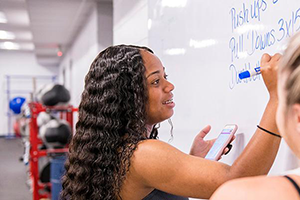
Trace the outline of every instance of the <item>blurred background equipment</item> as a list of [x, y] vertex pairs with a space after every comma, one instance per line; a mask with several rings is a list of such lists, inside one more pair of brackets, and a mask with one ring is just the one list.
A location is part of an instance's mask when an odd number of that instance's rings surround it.
[[52, 188], [51, 189], [51, 200], [57, 200], [59, 199], [59, 195], [62, 190], [61, 178], [65, 171], [64, 166], [64, 164], [66, 160], [66, 156], [62, 155], [64, 156], [57, 156], [51, 159], [51, 174], [50, 179]]
[[61, 184], [61, 180], [64, 170], [64, 164], [68, 150], [68, 145], [72, 137], [73, 121], [73, 113], [77, 111], [77, 109], [67, 103], [70, 101], [70, 93], [63, 85], [50, 83], [51, 84], [46, 84], [36, 93], [36, 80], [33, 78], [33, 91], [27, 103], [24, 97], [17, 96], [9, 101], [9, 107], [14, 114], [14, 118], [13, 129], [16, 137], [21, 137], [23, 142], [24, 150], [24, 155], [20, 158], [28, 168], [28, 182], [32, 192], [33, 200], [38, 200], [44, 198], [55, 200], [59, 199], [59, 194], [62, 188]]
[[[50, 198], [53, 200], [57, 200], [62, 187], [61, 184], [61, 180], [64, 170], [64, 164], [66, 157], [66, 152], [68, 152], [68, 145], [72, 136], [73, 128], [73, 114], [78, 110], [71, 105], [57, 106], [46, 106], [37, 102], [32, 102], [28, 104], [30, 109], [29, 134], [30, 147], [27, 155], [29, 158], [23, 158], [29, 162], [29, 166], [32, 194], [33, 192], [33, 200], [38, 200], [42, 198]], [[28, 148], [24, 151], [28, 152]]]
[[18, 119], [23, 117], [28, 118], [30, 117], [30, 112], [27, 103], [28, 102], [36, 101], [36, 90], [37, 86], [42, 85], [47, 85], [56, 82], [56, 76], [40, 76], [18, 75], [6, 75], [5, 86], [6, 91], [5, 91], [7, 106], [3, 107], [6, 109], [7, 125], [5, 128], [6, 132], [4, 136], [7, 138], [14, 138], [15, 134], [13, 133], [15, 124]]
[[45, 144], [47, 148], [53, 149], [62, 148], [66, 146], [69, 142], [72, 136], [71, 131], [70, 125], [65, 121], [56, 119], [53, 119], [44, 125], [40, 127], [39, 134], [44, 144]]
[[20, 114], [21, 110], [21, 108], [23, 104], [26, 100], [25, 98], [21, 97], [16, 97], [12, 99], [9, 103], [9, 108], [16, 114]]
[[44, 112], [40, 112], [38, 115], [37, 119], [37, 123], [38, 127], [40, 127], [48, 123], [50, 120], [54, 119], [56, 118], [48, 113]]
[[58, 104], [59, 103], [61, 104], [68, 103], [70, 99], [70, 94], [68, 90], [62, 85], [58, 84], [47, 84], [49, 85], [45, 85], [37, 94], [37, 100], [41, 102], [43, 104], [47, 106], [53, 106]]

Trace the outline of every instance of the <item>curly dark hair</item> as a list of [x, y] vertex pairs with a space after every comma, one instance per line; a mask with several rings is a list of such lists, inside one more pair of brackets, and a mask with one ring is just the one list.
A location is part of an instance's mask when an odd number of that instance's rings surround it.
[[[148, 100], [145, 73], [145, 66], [140, 51], [145, 50], [154, 53], [148, 48], [129, 45], [119, 45], [110, 47], [100, 52], [91, 65], [90, 69], [85, 78], [85, 86], [79, 108], [79, 117], [76, 127], [76, 133], [72, 139], [69, 149], [68, 158], [65, 165], [66, 171], [62, 181], [63, 189], [61, 195], [62, 199], [75, 200], [114, 200], [121, 199], [120, 194], [120, 190], [130, 166], [130, 160], [137, 145], [141, 141], [147, 139], [146, 130], [146, 104]], [[156, 139], [158, 134], [157, 129], [153, 129], [150, 138]]]

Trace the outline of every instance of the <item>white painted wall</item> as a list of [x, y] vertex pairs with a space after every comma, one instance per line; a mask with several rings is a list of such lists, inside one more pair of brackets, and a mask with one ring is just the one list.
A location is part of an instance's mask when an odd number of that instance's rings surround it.
[[[58, 67], [45, 67], [38, 64], [34, 52], [24, 52], [4, 51], [0, 51], [0, 81], [1, 85], [0, 90], [1, 94], [0, 103], [0, 113], [1, 117], [0, 126], [0, 136], [7, 135], [8, 131], [7, 117], [8, 107], [8, 102], [6, 92], [6, 82], [5, 75], [14, 75], [37, 76], [35, 77], [42, 76], [51, 76], [58, 75]], [[33, 81], [29, 79], [12, 79], [11, 84], [11, 89], [13, 90], [32, 91], [33, 87]], [[19, 96], [30, 97], [29, 93], [12, 93], [11, 98]], [[51, 80], [42, 81], [37, 78], [37, 88], [48, 82], [51, 82]]]
[[100, 51], [101, 51], [107, 47], [112, 45], [112, 20], [113, 16], [112, 11], [112, 4], [107, 2], [100, 2], [95, 4], [91, 10], [89, 18], [78, 35], [71, 47], [65, 55], [63, 60], [60, 65], [59, 70], [59, 78], [61, 83], [63, 83], [63, 70], [65, 70], [65, 84], [66, 88], [70, 91], [71, 97], [71, 102], [70, 102], [73, 106], [78, 107], [81, 99], [81, 95], [84, 88], [84, 80], [87, 73], [89, 69], [91, 64]]
[[[96, 4], [91, 11], [88, 21], [86, 23], [70, 48], [65, 54], [62, 62], [59, 67], [59, 82], [65, 83], [66, 88], [70, 90], [71, 96], [71, 104], [77, 107], [79, 105], [81, 98], [81, 94], [84, 87], [84, 78], [87, 73], [92, 62], [99, 52], [112, 44], [112, 40], [114, 40], [114, 44], [118, 44], [123, 43], [127, 44], [148, 45], [148, 30], [147, 26], [148, 18], [148, 0], [118, 0], [113, 2], [113, 14], [112, 11], [112, 4], [105, 2]], [[63, 71], [65, 71], [65, 80], [63, 81]]]
[[97, 17], [98, 25], [97, 31], [98, 35], [98, 39], [99, 51], [101, 51], [109, 46], [111, 46], [113, 43], [113, 4], [110, 2], [98, 2], [97, 5], [98, 19]]
[[65, 84], [66, 88], [70, 91], [71, 97], [71, 104], [76, 107], [79, 105], [81, 96], [84, 86], [84, 78], [87, 73], [91, 63], [98, 53], [97, 32], [97, 10], [95, 6], [91, 12], [91, 13], [87, 22], [77, 37], [75, 41], [69, 50], [66, 54], [59, 68], [59, 76], [60, 82], [63, 82], [63, 70], [65, 70], [65, 79], [66, 77]]

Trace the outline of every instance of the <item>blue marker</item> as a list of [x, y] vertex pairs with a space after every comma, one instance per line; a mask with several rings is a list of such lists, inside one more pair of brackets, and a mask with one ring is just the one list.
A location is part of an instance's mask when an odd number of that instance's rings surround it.
[[256, 67], [256, 68], [244, 71], [244, 72], [239, 73], [239, 78], [242, 79], [248, 78], [253, 76], [256, 75], [257, 75], [261, 73], [260, 68], [261, 67]]

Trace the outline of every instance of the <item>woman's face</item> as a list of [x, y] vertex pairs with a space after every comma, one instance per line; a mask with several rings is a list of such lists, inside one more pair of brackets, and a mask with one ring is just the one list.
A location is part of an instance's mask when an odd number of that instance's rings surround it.
[[175, 105], [173, 101], [173, 96], [172, 92], [175, 86], [168, 81], [167, 80], [167, 76], [165, 72], [164, 68], [160, 60], [153, 54], [147, 51], [143, 50], [141, 52], [146, 70], [145, 74], [147, 83], [148, 95], [148, 102], [146, 107], [147, 117], [147, 125], [153, 125], [157, 123], [161, 122], [169, 118], [173, 115], [173, 109]]
[[300, 156], [300, 146], [298, 141], [300, 141], [300, 131], [297, 127], [299, 123], [298, 122], [299, 113], [295, 109], [297, 104], [290, 106], [286, 106], [286, 96], [285, 85], [287, 77], [286, 71], [281, 74], [279, 74], [278, 79], [278, 96], [279, 102], [276, 115], [276, 120], [279, 131], [281, 135], [292, 150], [299, 158]]

